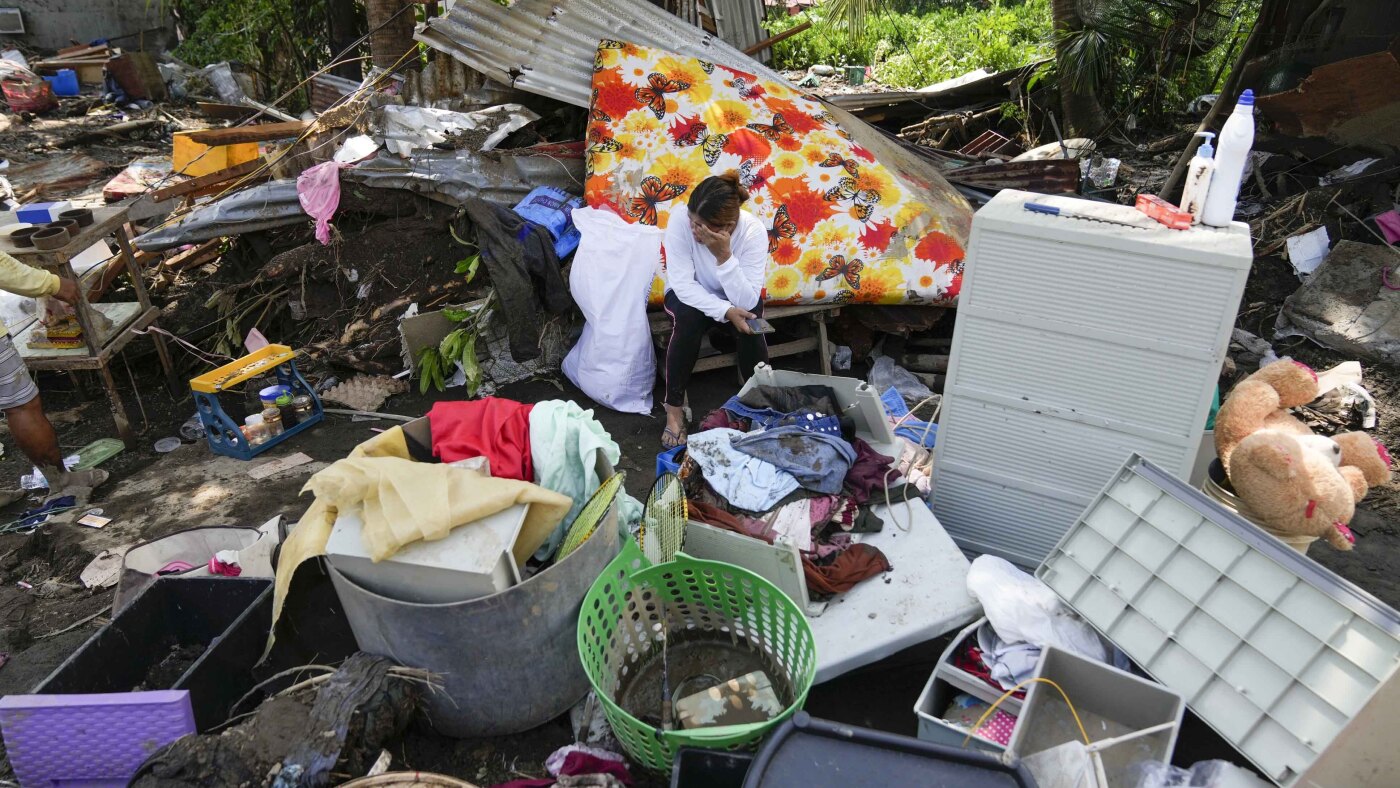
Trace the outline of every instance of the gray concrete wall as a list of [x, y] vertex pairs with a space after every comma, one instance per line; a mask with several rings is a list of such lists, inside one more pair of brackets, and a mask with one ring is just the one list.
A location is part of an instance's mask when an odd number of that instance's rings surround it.
[[22, 12], [26, 33], [12, 39], [46, 53], [71, 45], [74, 40], [82, 44], [101, 38], [115, 39], [124, 36], [121, 40], [113, 40], [113, 45], [129, 50], [144, 49], [155, 53], [174, 44], [173, 20], [170, 14], [170, 0], [0, 0], [0, 7], [18, 7]]

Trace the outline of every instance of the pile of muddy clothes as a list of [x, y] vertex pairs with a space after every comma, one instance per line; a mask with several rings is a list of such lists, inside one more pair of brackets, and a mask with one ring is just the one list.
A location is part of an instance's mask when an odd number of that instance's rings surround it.
[[885, 525], [869, 507], [875, 497], [883, 504], [887, 480], [899, 476], [892, 458], [879, 453], [855, 434], [853, 420], [842, 415], [835, 392], [827, 386], [759, 386], [731, 399], [704, 419], [698, 432], [689, 437], [679, 473], [686, 486], [690, 519], [775, 544], [790, 543], [800, 552], [809, 593], [814, 601], [847, 591], [860, 582], [893, 568], [877, 547], [853, 541], [853, 535], [879, 532]]

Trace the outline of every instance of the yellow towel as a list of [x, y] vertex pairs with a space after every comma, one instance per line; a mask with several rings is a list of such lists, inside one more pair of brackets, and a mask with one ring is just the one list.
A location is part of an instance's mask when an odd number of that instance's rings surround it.
[[[363, 539], [373, 561], [382, 561], [413, 541], [442, 539], [455, 527], [471, 523], [517, 504], [532, 504], [512, 553], [522, 566], [570, 510], [571, 498], [524, 481], [493, 478], [472, 470], [434, 463], [419, 463], [410, 459], [402, 428], [395, 427], [356, 447], [350, 455], [312, 476], [301, 492], [312, 492], [317, 497], [284, 542], [280, 555], [274, 593], [273, 631], [296, 568], [306, 560], [323, 554], [340, 506], [360, 505], [363, 510]], [[270, 634], [268, 644], [269, 651], [274, 638]]]
[[376, 563], [392, 556], [404, 546], [422, 540], [444, 539], [455, 527], [464, 527], [518, 504], [531, 504], [521, 533], [513, 550], [517, 562], [523, 565], [566, 514], [573, 502], [570, 498], [528, 482], [494, 478], [474, 470], [445, 464], [425, 463], [393, 457], [348, 457], [313, 475], [303, 488], [338, 511], [359, 505], [363, 512], [363, 538], [366, 550]]

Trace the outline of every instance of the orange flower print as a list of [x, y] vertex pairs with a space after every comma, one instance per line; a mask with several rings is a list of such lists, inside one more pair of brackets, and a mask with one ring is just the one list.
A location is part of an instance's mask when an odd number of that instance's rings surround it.
[[593, 86], [597, 93], [593, 108], [614, 121], [619, 121], [632, 111], [642, 106], [635, 96], [636, 89], [625, 82], [622, 77], [619, 69], [608, 69], [594, 75]]
[[782, 239], [778, 243], [772, 254], [772, 258], [774, 262], [780, 265], [791, 265], [797, 262], [801, 255], [802, 249], [800, 245], [793, 239]]
[[771, 184], [769, 194], [775, 205], [786, 205], [789, 216], [802, 234], [810, 233], [817, 223], [834, 215], [836, 206], [824, 198], [822, 194], [809, 190], [800, 178], [777, 178]]
[[769, 100], [766, 104], [769, 110], [782, 115], [797, 137], [812, 131], [821, 128], [822, 124], [801, 108], [795, 102], [786, 100]]
[[931, 231], [920, 239], [914, 250], [915, 256], [923, 260], [944, 265], [950, 264], [963, 259], [964, 251], [960, 244], [950, 236], [938, 231]]
[[744, 159], [762, 162], [766, 162], [772, 153], [772, 145], [760, 135], [746, 128], [741, 128], [728, 135], [725, 151], [736, 154]]
[[883, 252], [888, 249], [892, 238], [897, 229], [888, 219], [880, 222], [866, 225], [865, 229], [859, 237], [860, 244], [868, 250]]

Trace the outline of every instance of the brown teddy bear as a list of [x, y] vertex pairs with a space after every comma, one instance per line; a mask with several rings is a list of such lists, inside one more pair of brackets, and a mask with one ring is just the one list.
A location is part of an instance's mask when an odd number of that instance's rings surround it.
[[1355, 512], [1355, 505], [1371, 488], [1391, 480], [1390, 457], [1385, 447], [1363, 432], [1346, 432], [1329, 438], [1316, 435], [1287, 409], [1310, 403], [1319, 395], [1316, 374], [1306, 365], [1283, 359], [1263, 367], [1239, 383], [1222, 404], [1215, 423], [1215, 447], [1233, 488], [1258, 522], [1277, 534], [1322, 537], [1339, 550], [1350, 550], [1356, 539], [1348, 526]]

